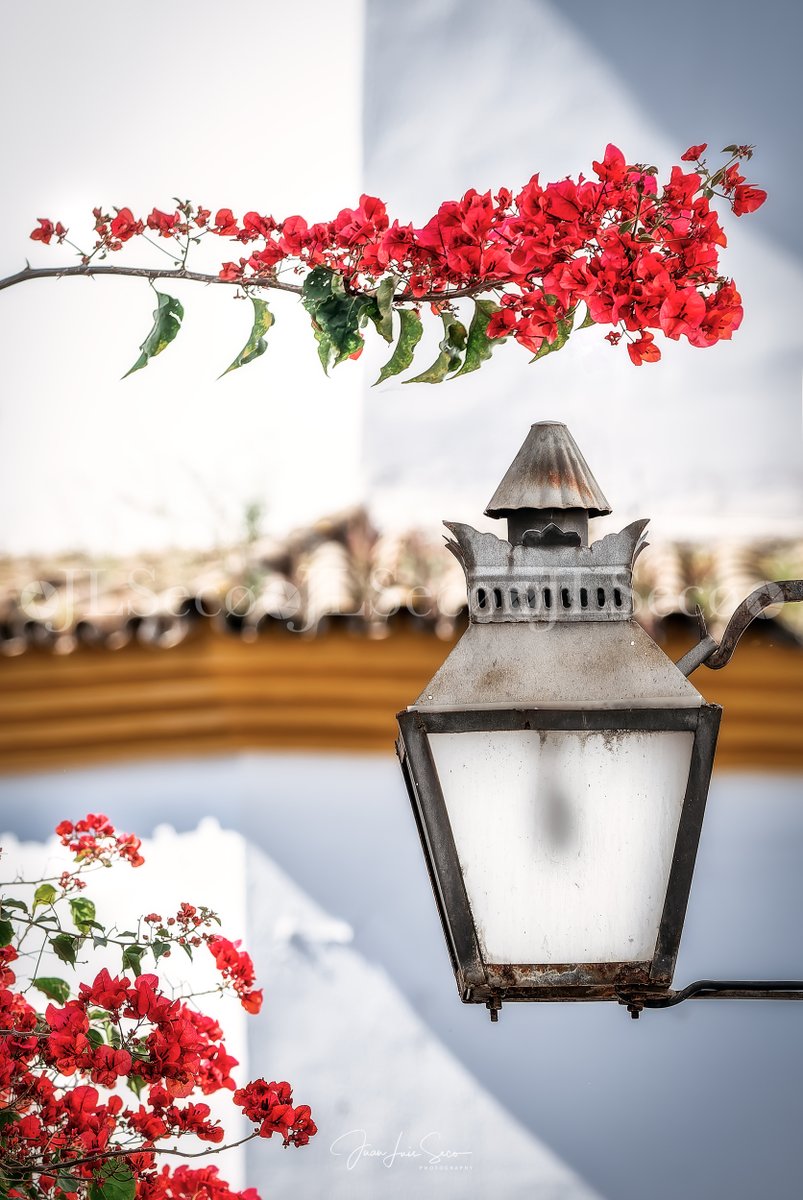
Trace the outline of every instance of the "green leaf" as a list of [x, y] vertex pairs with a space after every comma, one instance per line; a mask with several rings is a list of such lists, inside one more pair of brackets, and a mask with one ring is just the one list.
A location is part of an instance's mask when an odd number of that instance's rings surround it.
[[34, 914], [40, 905], [47, 906], [52, 904], [56, 898], [57, 894], [56, 888], [52, 884], [44, 883], [36, 888], [34, 895], [34, 903], [33, 908]]
[[0, 947], [8, 946], [12, 941], [14, 930], [12, 923], [6, 919], [0, 919]]
[[48, 998], [54, 1000], [63, 1005], [70, 996], [70, 985], [65, 981], [56, 977], [41, 977], [33, 980], [33, 986], [43, 993]]
[[314, 335], [318, 344], [318, 355], [325, 372], [362, 350], [364, 342], [360, 329], [370, 317], [379, 312], [377, 301], [373, 296], [346, 294], [342, 277], [323, 267], [313, 269], [302, 286], [302, 302], [312, 318]]
[[377, 385], [392, 376], [399, 374], [410, 366], [413, 360], [414, 350], [423, 335], [423, 327], [419, 313], [411, 309], [401, 309], [399, 313], [401, 324], [400, 333], [392, 356], [382, 368], [379, 376], [373, 386]]
[[77, 897], [69, 900], [73, 921], [77, 929], [83, 934], [88, 934], [91, 930], [92, 926], [97, 924], [95, 920], [96, 913], [95, 904], [90, 900], [83, 897]]
[[0, 902], [0, 911], [10, 909], [22, 911], [28, 914], [28, 906], [24, 901], [16, 899], [4, 898]]
[[461, 363], [461, 354], [466, 346], [467, 333], [465, 327], [452, 312], [443, 312], [441, 316], [444, 328], [444, 336], [439, 344], [440, 354], [433, 364], [423, 373], [411, 379], [402, 381], [406, 384], [413, 383], [441, 383], [450, 372], [457, 370]]
[[553, 344], [549, 343], [544, 339], [535, 355], [530, 360], [531, 365], [537, 361], [552, 352], [554, 348]]
[[329, 367], [334, 354], [334, 350], [331, 339], [313, 319], [312, 323], [314, 336], [318, 345], [318, 356], [325, 373], [328, 374]]
[[587, 308], [586, 315], [581, 324], [576, 329], [583, 329], [595, 325], [596, 323], [592, 317]]
[[503, 339], [489, 339], [487, 332], [488, 324], [491, 317], [495, 312], [500, 311], [500, 306], [492, 300], [475, 300], [475, 309], [469, 329], [464, 363], [454, 378], [479, 369], [483, 362], [489, 360], [493, 350]]
[[316, 321], [329, 341], [333, 354], [333, 367], [363, 348], [364, 340], [359, 330], [367, 318], [371, 300], [364, 296], [345, 296], [333, 295], [331, 299], [320, 305], [316, 311]]
[[75, 935], [67, 934], [60, 934], [49, 940], [49, 943], [56, 954], [62, 961], [74, 966], [76, 962], [76, 951], [78, 939]]
[[144, 342], [140, 346], [141, 354], [137, 361], [123, 377], [124, 378], [146, 366], [151, 358], [162, 352], [174, 339], [179, 331], [184, 315], [183, 306], [179, 300], [166, 294], [161, 293], [154, 289], [157, 299], [157, 309], [153, 311], [154, 323]]
[[250, 363], [262, 355], [267, 350], [267, 342], [265, 336], [276, 320], [265, 301], [251, 296], [252, 303], [254, 310], [254, 318], [248, 341], [228, 368], [223, 373], [220, 378], [232, 371]]
[[376, 291], [375, 296], [378, 314], [371, 317], [380, 335], [390, 345], [393, 340], [392, 303], [395, 292], [397, 280], [395, 276], [389, 275], [382, 279]]
[[132, 1171], [128, 1164], [120, 1159], [114, 1159], [102, 1165], [90, 1184], [88, 1191], [89, 1200], [133, 1200], [136, 1192], [136, 1184]]
[[332, 296], [332, 287], [333, 273], [330, 269], [323, 267], [316, 267], [307, 275], [302, 286], [302, 303], [308, 312], [312, 313], [315, 306]]
[[151, 944], [150, 948], [152, 951], [156, 961], [170, 949], [170, 943], [168, 942], [158, 940], [154, 940]]
[[145, 946], [133, 945], [123, 948], [122, 959], [123, 970], [127, 969], [132, 971], [137, 978], [141, 973], [141, 960], [146, 950]]
[[129, 1075], [126, 1081], [131, 1091], [138, 1097], [139, 1097], [146, 1085], [145, 1080], [141, 1077], [137, 1075]]
[[91, 1028], [87, 1030], [86, 1036], [92, 1047], [96, 1049], [101, 1045], [105, 1044], [102, 1032], [96, 1028]]

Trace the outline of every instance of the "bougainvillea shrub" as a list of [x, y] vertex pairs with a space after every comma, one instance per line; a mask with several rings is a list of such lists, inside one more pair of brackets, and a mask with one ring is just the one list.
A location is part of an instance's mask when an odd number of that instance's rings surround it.
[[[0, 897], [0, 1196], [19, 1200], [258, 1200], [257, 1190], [233, 1191], [209, 1159], [226, 1150], [224, 1129], [205, 1098], [222, 1094], [241, 1114], [243, 1133], [233, 1146], [257, 1137], [276, 1138], [285, 1146], [304, 1147], [317, 1131], [308, 1105], [295, 1105], [289, 1083], [259, 1079], [236, 1086], [237, 1060], [227, 1053], [222, 1027], [198, 1006], [206, 992], [175, 993], [160, 975], [171, 954], [211, 954], [218, 980], [217, 992], [232, 991], [248, 1014], [259, 1013], [263, 999], [248, 952], [221, 934], [215, 912], [183, 901], [174, 914], [146, 913], [130, 931], [103, 924], [89, 894], [88, 879], [96, 869], [143, 864], [139, 838], [117, 832], [105, 816], [92, 814], [77, 822], [63, 821], [55, 830], [74, 864], [57, 876], [30, 881], [5, 880]], [[92, 967], [93, 957], [114, 953], [117, 969]], [[187, 1162], [163, 1162], [165, 1153]], [[47, 964], [56, 962], [58, 975]]]
[[[137, 214], [130, 207], [94, 209], [88, 244], [82, 248], [62, 222], [41, 217], [30, 237], [40, 243], [72, 246], [81, 261], [73, 267], [28, 268], [0, 282], [0, 288], [52, 275], [126, 274], [156, 281], [174, 278], [233, 286], [254, 305], [250, 336], [226, 371], [244, 366], [264, 354], [274, 317], [263, 295], [272, 288], [297, 294], [309, 315], [323, 369], [361, 356], [369, 329], [393, 347], [377, 383], [411, 368], [426, 317], [440, 323], [437, 359], [404, 381], [436, 383], [477, 370], [500, 341], [514, 340], [536, 360], [563, 348], [575, 331], [599, 326], [613, 348], [623, 341], [634, 366], [659, 361], [661, 337], [705, 349], [731, 337], [742, 321], [743, 309], [737, 285], [720, 270], [720, 254], [728, 243], [715, 206], [722, 201], [739, 217], [762, 206], [767, 194], [747, 181], [743, 171], [753, 152], [752, 146], [728, 145], [722, 165], [708, 166], [704, 143], [690, 147], [662, 183], [654, 166], [629, 162], [617, 147], [609, 144], [589, 174], [543, 184], [536, 174], [520, 190], [468, 191], [461, 199], [445, 201], [422, 228], [390, 218], [384, 200], [366, 195], [328, 221], [313, 221], [296, 214], [279, 219], [253, 210], [239, 215], [226, 206], [215, 210], [187, 201]], [[180, 300], [154, 287], [156, 300], [153, 325], [129, 374], [144, 367], [178, 335], [185, 313]], [[191, 270], [189, 258], [200, 242], [211, 237], [228, 244], [216, 275]], [[145, 239], [170, 259], [165, 269], [117, 263], [119, 254]]]

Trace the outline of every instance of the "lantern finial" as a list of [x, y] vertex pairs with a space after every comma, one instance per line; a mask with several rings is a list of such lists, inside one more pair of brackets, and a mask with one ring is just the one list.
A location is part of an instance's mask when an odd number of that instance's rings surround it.
[[520, 544], [525, 533], [531, 530], [542, 531], [552, 523], [562, 532], [577, 532], [582, 545], [588, 545], [588, 517], [610, 514], [610, 506], [567, 427], [559, 422], [541, 422], [532, 425], [522, 446], [507, 471], [485, 511], [488, 517], [507, 517], [511, 544]]

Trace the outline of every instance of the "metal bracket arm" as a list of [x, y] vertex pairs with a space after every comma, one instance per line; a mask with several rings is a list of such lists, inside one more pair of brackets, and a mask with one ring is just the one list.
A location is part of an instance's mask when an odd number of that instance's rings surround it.
[[702, 635], [701, 640], [676, 663], [679, 670], [687, 677], [702, 664], [712, 669], [721, 669], [730, 661], [739, 640], [752, 621], [766, 609], [776, 604], [803, 601], [803, 580], [788, 580], [775, 582], [766, 582], [752, 592], [738, 607], [730, 618], [719, 643], [707, 633], [704, 620], [698, 608], [698, 614]]
[[643, 1009], [663, 1009], [672, 1007], [688, 999], [741, 999], [764, 1000], [803, 1000], [803, 980], [754, 981], [698, 980], [681, 989], [671, 990], [660, 994], [638, 993], [620, 993], [619, 1002], [627, 1007], [632, 1017], [637, 1018]]

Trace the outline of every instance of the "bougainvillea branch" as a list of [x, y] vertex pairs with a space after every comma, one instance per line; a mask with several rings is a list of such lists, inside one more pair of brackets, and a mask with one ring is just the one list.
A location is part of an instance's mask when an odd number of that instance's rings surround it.
[[[73, 867], [56, 877], [3, 884], [0, 899], [0, 1195], [9, 1200], [135, 1200], [259, 1200], [257, 1190], [233, 1191], [213, 1166], [159, 1165], [161, 1154], [198, 1161], [256, 1138], [278, 1136], [285, 1146], [305, 1146], [317, 1131], [308, 1106], [294, 1104], [289, 1083], [255, 1080], [238, 1089], [231, 1074], [238, 1062], [227, 1053], [219, 1023], [196, 1008], [199, 992], [181, 996], [167, 995], [155, 969], [178, 948], [192, 960], [195, 949], [208, 948], [221, 981], [215, 991], [232, 991], [248, 1014], [260, 1012], [262, 1001], [249, 954], [212, 928], [220, 922], [211, 910], [182, 902], [174, 915], [146, 914], [133, 932], [104, 927], [85, 891], [91, 870], [124, 861], [137, 868], [143, 862], [138, 838], [117, 832], [105, 816], [91, 814], [77, 823], [64, 821], [55, 830], [73, 857]], [[251, 1124], [250, 1132], [225, 1146], [225, 1133], [203, 1097], [226, 1093]], [[118, 974], [103, 966], [90, 981], [71, 982], [59, 976], [77, 973], [88, 954], [112, 950], [120, 956]], [[58, 976], [40, 971], [45, 950], [50, 961], [58, 960]], [[179, 1144], [189, 1136], [211, 1146], [190, 1151]]]
[[[705, 348], [732, 337], [744, 314], [736, 283], [720, 272], [719, 256], [727, 241], [713, 204], [719, 198], [738, 216], [755, 211], [765, 202], [766, 192], [746, 182], [741, 167], [752, 157], [753, 146], [728, 145], [722, 166], [708, 167], [703, 143], [686, 150], [667, 181], [659, 186], [657, 167], [629, 163], [613, 144], [592, 165], [594, 178], [580, 176], [542, 185], [537, 174], [516, 194], [504, 187], [493, 193], [470, 190], [460, 200], [444, 202], [421, 229], [389, 218], [384, 201], [363, 194], [356, 209], [342, 209], [333, 220], [310, 224], [299, 214], [280, 220], [250, 210], [240, 219], [227, 207], [212, 211], [187, 200], [138, 218], [128, 206], [108, 212], [95, 208], [92, 248], [80, 249], [62, 223], [41, 217], [30, 238], [44, 244], [71, 245], [81, 263], [63, 268], [29, 267], [0, 281], [0, 289], [38, 278], [105, 274], [143, 277], [152, 283], [175, 279], [233, 286], [253, 303], [253, 322], [246, 343], [224, 374], [263, 355], [274, 316], [262, 295], [272, 289], [297, 294], [310, 317], [323, 370], [361, 355], [369, 326], [393, 348], [377, 383], [411, 368], [427, 310], [442, 326], [436, 361], [404, 382], [436, 383], [475, 371], [489, 358], [496, 343], [512, 338], [538, 359], [563, 348], [575, 330], [601, 325], [612, 347], [624, 340], [633, 365], [655, 362], [662, 356], [655, 335]], [[180, 300], [157, 289], [153, 324], [129, 373], [143, 368], [177, 336], [185, 313]], [[124, 267], [104, 262], [135, 241], [145, 241], [168, 257], [170, 267]], [[237, 247], [214, 273], [188, 269], [189, 256], [209, 237], [223, 239]], [[460, 302], [471, 299], [474, 307], [464, 314]]]

